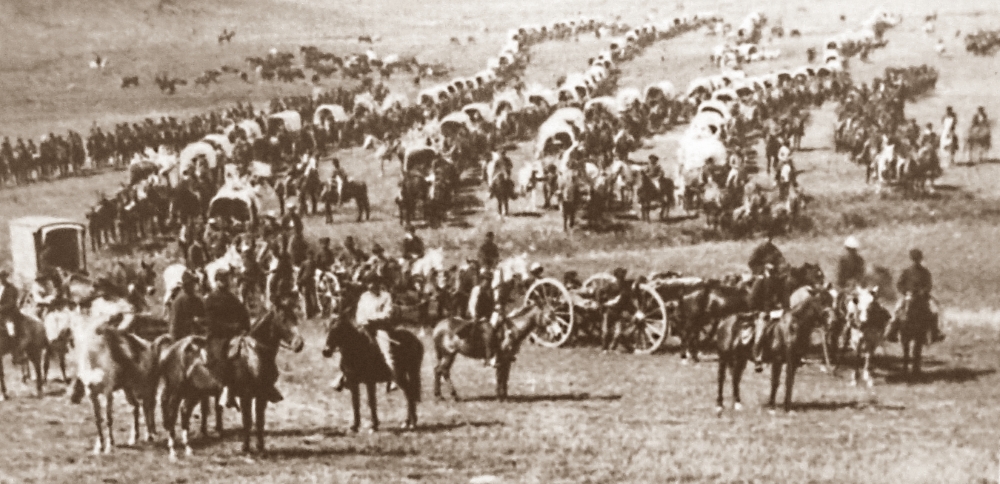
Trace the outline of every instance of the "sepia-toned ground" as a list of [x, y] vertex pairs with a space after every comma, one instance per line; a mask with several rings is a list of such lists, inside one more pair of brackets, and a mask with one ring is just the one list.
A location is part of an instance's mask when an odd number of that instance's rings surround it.
[[[337, 362], [321, 358], [323, 321], [302, 322], [308, 340], [303, 354], [279, 354], [284, 401], [268, 410], [268, 456], [245, 459], [239, 452], [236, 414], [229, 413], [224, 438], [195, 436], [195, 456], [169, 464], [163, 440], [99, 457], [89, 455], [95, 429], [90, 405], [70, 405], [61, 383], [49, 383], [45, 399], [37, 400], [5, 359], [12, 399], [0, 404], [0, 482], [466, 482], [474, 476], [491, 475], [513, 482], [997, 482], [998, 361], [1000, 262], [994, 251], [1000, 236], [1000, 164], [950, 168], [938, 197], [918, 201], [876, 197], [863, 180], [863, 171], [831, 150], [832, 105], [816, 111], [797, 161], [803, 187], [817, 199], [810, 209], [811, 225], [777, 242], [792, 262], [817, 261], [831, 274], [844, 236], [858, 234], [868, 261], [899, 272], [909, 247], [923, 247], [945, 315], [948, 341], [927, 351], [926, 377], [910, 382], [898, 376], [899, 347], [886, 348], [872, 389], [848, 387], [846, 372], [827, 374], [811, 363], [799, 373], [793, 414], [765, 412], [767, 378], [748, 371], [743, 390], [745, 410], [714, 415], [715, 357], [687, 367], [672, 350], [652, 356], [602, 355], [592, 346], [553, 350], [527, 344], [511, 375], [512, 403], [492, 400], [492, 373], [476, 362], [461, 359], [452, 375], [465, 402], [435, 402], [431, 395], [433, 353], [427, 336], [421, 424], [417, 431], [349, 434], [349, 398], [328, 388]], [[103, 126], [153, 115], [199, 112], [249, 99], [261, 104], [274, 95], [309, 94], [311, 85], [245, 84], [230, 77], [206, 90], [189, 86], [173, 97], [159, 93], [151, 78], [162, 70], [187, 79], [223, 63], [244, 68], [243, 57], [310, 44], [339, 53], [363, 52], [354, 40], [360, 33], [382, 36], [372, 47], [380, 54], [414, 53], [423, 61], [445, 61], [457, 74], [478, 72], [498, 49], [507, 28], [582, 14], [604, 17], [619, 15], [628, 23], [714, 9], [736, 24], [751, 8], [742, 2], [555, 1], [326, 3], [315, 0], [140, 0], [2, 2], [0, 38], [0, 136], [35, 136], [71, 128], [84, 132], [94, 121]], [[622, 266], [637, 274], [670, 269], [703, 276], [740, 271], [756, 240], [725, 241], [694, 219], [647, 224], [623, 218], [620, 231], [562, 233], [558, 213], [533, 214], [523, 199], [512, 203], [513, 216], [501, 221], [480, 189], [474, 202], [445, 228], [420, 232], [430, 246], [445, 246], [452, 264], [473, 251], [487, 229], [496, 231], [505, 254], [527, 252], [556, 276], [571, 268], [585, 275]], [[906, 110], [921, 123], [937, 122], [948, 104], [957, 109], [962, 133], [976, 105], [1000, 114], [995, 88], [1000, 60], [969, 56], [955, 34], [998, 22], [1000, 10], [969, 0], [943, 2], [922, 1], [879, 4], [904, 15], [905, 23], [888, 33], [889, 45], [873, 54], [870, 65], [853, 60], [849, 68], [856, 80], [867, 80], [887, 67], [929, 63], [942, 73], [936, 90]], [[855, 0], [825, 3], [784, 0], [759, 6], [772, 19], [803, 32], [801, 39], [776, 39], [780, 60], [748, 66], [750, 74], [805, 64], [805, 48], [818, 45], [824, 37], [856, 26], [877, 5]], [[353, 150], [337, 154], [353, 177], [368, 181], [373, 199], [372, 222], [355, 224], [351, 207], [341, 209], [333, 226], [309, 218], [306, 231], [311, 237], [356, 235], [364, 246], [398, 240], [401, 233], [392, 201], [398, 176], [393, 166], [382, 176], [369, 151]], [[43, 214], [79, 218], [101, 190], [109, 192], [126, 180], [121, 172], [0, 190], [0, 225], [22, 215]], [[621, 87], [641, 87], [666, 78], [682, 89], [692, 78], [714, 72], [706, 60], [717, 38], [691, 33], [655, 44], [622, 68]], [[579, 41], [553, 41], [534, 47], [526, 80], [552, 86], [560, 74], [580, 70], [608, 41], [582, 37]], [[379, 392], [384, 429], [399, 425], [404, 417], [402, 396]], [[950, 53], [940, 58], [921, 28], [923, 15], [935, 12]], [[670, 163], [676, 146], [676, 131], [654, 138], [635, 157], [654, 152]], [[117, 398], [117, 441], [125, 442], [130, 418], [123, 398]], [[214, 37], [224, 26], [238, 31], [231, 45], [218, 46]], [[103, 73], [85, 67], [95, 52], [111, 59]], [[119, 76], [140, 74], [139, 89], [119, 90]], [[8, 233], [0, 230], [0, 259], [10, 260]], [[413, 93], [409, 77], [391, 80], [392, 89]], [[174, 256], [169, 245], [153, 256], [160, 266]], [[525, 143], [513, 155], [518, 164], [527, 159], [532, 149]], [[97, 253], [90, 261], [99, 267], [110, 255]]]

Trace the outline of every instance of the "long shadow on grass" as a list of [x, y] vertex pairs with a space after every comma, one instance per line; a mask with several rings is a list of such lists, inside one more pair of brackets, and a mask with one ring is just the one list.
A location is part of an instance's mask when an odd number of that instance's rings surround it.
[[899, 383], [912, 384], [929, 384], [941, 382], [948, 383], [963, 383], [976, 381], [981, 377], [996, 373], [996, 369], [976, 369], [960, 367], [951, 367], [927, 371], [917, 374], [906, 374], [899, 372], [895, 372], [886, 376], [885, 381], [891, 384]]
[[413, 430], [394, 428], [388, 428], [384, 431], [395, 434], [417, 433], [419, 434], [430, 433], [436, 433], [445, 432], [466, 427], [475, 428], [479, 428], [503, 426], [503, 422], [494, 420], [492, 421], [479, 421], [459, 422], [420, 424]]
[[[598, 395], [592, 395], [588, 393], [566, 393], [564, 394], [547, 394], [525, 395], [509, 395], [503, 403], [529, 403], [545, 401], [616, 401], [622, 398], [621, 394]], [[462, 398], [461, 402], [476, 402], [497, 401], [496, 395], [482, 395], [480, 396]]]
[[811, 412], [834, 411], [851, 409], [858, 410], [871, 408], [879, 410], [904, 410], [905, 406], [883, 404], [854, 400], [847, 401], [825, 401], [803, 402], [793, 402], [791, 409], [797, 412]]
[[346, 455], [401, 457], [416, 454], [414, 450], [396, 448], [384, 449], [374, 446], [359, 447], [352, 445], [341, 447], [325, 447], [315, 446], [280, 448], [270, 448], [262, 459], [267, 460], [285, 460]]

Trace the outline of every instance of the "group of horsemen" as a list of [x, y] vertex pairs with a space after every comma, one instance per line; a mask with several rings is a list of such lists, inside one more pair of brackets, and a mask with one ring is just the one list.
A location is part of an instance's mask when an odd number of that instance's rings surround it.
[[[884, 338], [890, 342], [898, 342], [901, 320], [916, 320], [926, 323], [931, 342], [944, 341], [944, 334], [940, 331], [938, 315], [932, 305], [933, 298], [931, 294], [933, 286], [931, 273], [923, 264], [923, 252], [915, 247], [909, 251], [910, 265], [902, 271], [896, 283], [896, 290], [901, 296], [883, 333]], [[764, 334], [776, 319], [764, 317], [772, 310], [788, 310], [790, 303], [787, 292], [769, 287], [768, 282], [780, 284], [779, 273], [788, 270], [788, 265], [781, 252], [773, 242], [773, 237], [769, 237], [754, 249], [748, 262], [751, 272], [763, 284], [754, 284], [748, 296], [750, 308], [761, 310], [754, 341], [753, 356], [759, 372], [762, 368], [761, 364], [764, 351], [762, 343]], [[848, 308], [860, 289], [867, 289], [868, 275], [864, 258], [859, 254], [860, 242], [854, 235], [844, 241], [844, 252], [837, 261], [836, 276], [833, 287], [836, 298], [834, 302], [836, 308]], [[861, 328], [866, 322], [849, 318], [836, 336], [837, 348], [843, 348], [847, 346], [852, 328], [864, 330], [869, 328]]]

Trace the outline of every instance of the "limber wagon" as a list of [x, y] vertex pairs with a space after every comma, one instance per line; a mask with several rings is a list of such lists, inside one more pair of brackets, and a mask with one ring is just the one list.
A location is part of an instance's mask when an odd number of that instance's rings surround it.
[[[534, 332], [533, 341], [542, 346], [554, 348], [562, 347], [572, 342], [600, 340], [603, 312], [612, 300], [603, 295], [614, 293], [607, 290], [616, 284], [614, 276], [607, 273], [599, 273], [588, 278], [579, 289], [570, 290], [561, 281], [551, 278], [541, 279], [532, 284], [525, 293], [526, 302], [534, 302], [547, 309], [548, 320]], [[635, 286], [634, 296], [635, 300], [625, 328], [626, 343], [638, 354], [651, 354], [659, 350], [672, 335], [678, 322], [677, 308], [683, 295], [698, 288], [704, 281], [700, 278], [678, 276], [672, 273], [653, 273], [643, 282]]]

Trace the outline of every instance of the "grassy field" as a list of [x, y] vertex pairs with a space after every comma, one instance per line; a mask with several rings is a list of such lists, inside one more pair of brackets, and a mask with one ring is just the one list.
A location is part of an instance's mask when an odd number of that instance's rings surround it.
[[[337, 361], [321, 358], [321, 321], [303, 322], [308, 345], [302, 354], [280, 354], [282, 402], [268, 413], [269, 456], [244, 460], [235, 433], [196, 442], [195, 457], [170, 465], [163, 444], [118, 449], [114, 456], [90, 457], [94, 428], [90, 405], [71, 406], [58, 383], [48, 385], [49, 396], [40, 401], [6, 369], [13, 399], [0, 404], [0, 420], [8, 427], [0, 444], [0, 482], [462, 482], [487, 474], [512, 482], [996, 482], [1000, 380], [997, 374], [1000, 261], [993, 252], [1000, 234], [1000, 164], [949, 169], [940, 196], [926, 200], [878, 199], [863, 182], [863, 171], [831, 151], [832, 106], [816, 111], [797, 161], [803, 187], [818, 199], [810, 209], [813, 227], [777, 242], [792, 262], [817, 261], [831, 274], [844, 235], [857, 234], [868, 262], [899, 271], [911, 246], [924, 248], [945, 313], [948, 341], [929, 350], [925, 378], [907, 382], [898, 377], [898, 347], [885, 350], [874, 389], [848, 387], [845, 374], [825, 374], [808, 364], [796, 384], [796, 413], [771, 415], [761, 408], [767, 396], [766, 377], [749, 374], [743, 389], [746, 411], [714, 416], [714, 358], [691, 368], [670, 352], [652, 356], [602, 355], [594, 348], [547, 349], [527, 345], [515, 366], [510, 387], [515, 401], [501, 404], [492, 400], [492, 374], [476, 362], [458, 362], [453, 375], [465, 402], [433, 402], [430, 395], [432, 352], [426, 335], [425, 390], [418, 431], [349, 435], [349, 398], [328, 388]], [[584, 14], [632, 22], [712, 9], [736, 24], [750, 9], [744, 2], [556, 1], [327, 3], [311, 0], [151, 0], [23, 1], [0, 2], [0, 45], [11, 46], [0, 58], [0, 135], [35, 137], [54, 129], [83, 129], [154, 114], [198, 112], [248, 99], [261, 102], [276, 94], [309, 93], [309, 84], [243, 84], [231, 78], [205, 91], [188, 87], [174, 96], [161, 95], [151, 77], [163, 69], [188, 78], [219, 64], [240, 65], [242, 57], [309, 44], [343, 53], [364, 51], [352, 39], [362, 33], [382, 36], [373, 48], [380, 53], [414, 53], [423, 61], [445, 61], [459, 73], [474, 73], [495, 53], [508, 27]], [[625, 220], [623, 232], [562, 234], [558, 213], [519, 214], [501, 221], [481, 191], [470, 209], [446, 228], [421, 231], [430, 246], [446, 246], [452, 263], [473, 252], [486, 230], [496, 230], [504, 253], [527, 252], [554, 276], [571, 267], [584, 275], [621, 266], [635, 273], [670, 269], [700, 276], [741, 271], [756, 240], [725, 241], [692, 220], [647, 224]], [[946, 105], [956, 106], [963, 132], [976, 105], [1000, 114], [1000, 100], [994, 91], [1000, 60], [967, 56], [954, 32], [997, 23], [1000, 11], [968, 0], [945, 3], [893, 1], [880, 4], [906, 15], [904, 24], [888, 33], [889, 46], [872, 54], [872, 63], [851, 62], [854, 79], [867, 80], [889, 65], [932, 64], [943, 73], [937, 89], [906, 110], [922, 123], [938, 121]], [[856, 27], [875, 5], [854, 0], [840, 4], [783, 0], [762, 6], [771, 19], [802, 31], [803, 38], [777, 40], [783, 58], [749, 67], [750, 74], [801, 65], [805, 49], [831, 34]], [[395, 170], [382, 177], [369, 152], [354, 150], [338, 154], [353, 177], [368, 181], [374, 200], [373, 221], [355, 225], [351, 208], [339, 213], [333, 226], [311, 218], [306, 229], [311, 237], [355, 235], [364, 245], [400, 239], [394, 204]], [[112, 174], [0, 190], [0, 225], [22, 215], [45, 214], [81, 219], [86, 205], [124, 181], [123, 174]], [[622, 88], [667, 79], [682, 88], [694, 77], [712, 72], [706, 59], [717, 39], [693, 33], [655, 44], [622, 69]], [[535, 47], [526, 80], [551, 86], [561, 73], [581, 70], [606, 41], [550, 42]], [[939, 58], [921, 27], [923, 14], [939, 12], [938, 33], [947, 43], [950, 54]], [[405, 414], [400, 394], [380, 395], [384, 427], [400, 424]], [[653, 152], [670, 161], [676, 147], [676, 131], [653, 139], [636, 156]], [[124, 442], [129, 418], [122, 398], [118, 398], [117, 439]], [[214, 37], [224, 27], [238, 29], [232, 45], [218, 47]], [[120, 91], [119, 75], [140, 74], [140, 89]], [[111, 59], [104, 73], [85, 68], [95, 52]], [[0, 230], [0, 259], [10, 261], [8, 233]], [[449, 37], [476, 36], [475, 44], [449, 45]], [[392, 88], [413, 91], [408, 79], [395, 79]], [[530, 146], [514, 152], [515, 163], [528, 159]], [[512, 212], [527, 212], [523, 201], [514, 201]], [[227, 428], [239, 421], [230, 413]], [[170, 259], [169, 249], [155, 259]]]

